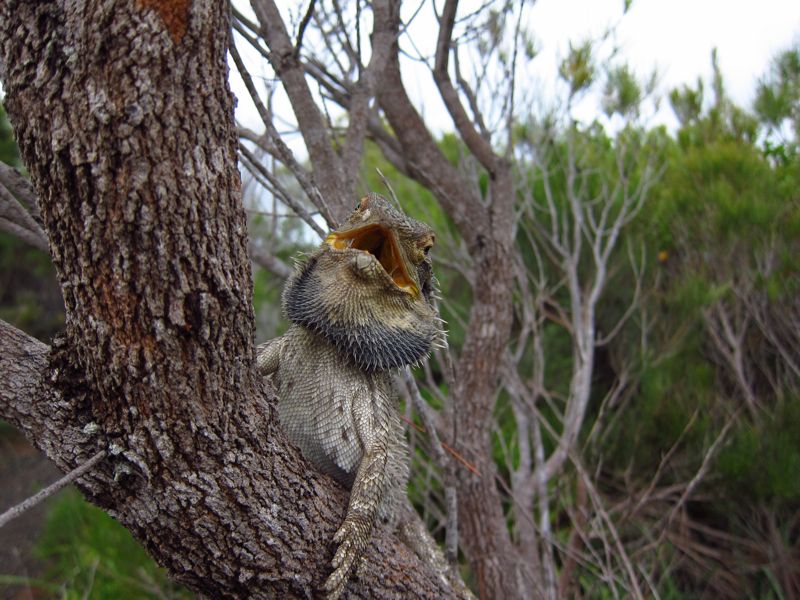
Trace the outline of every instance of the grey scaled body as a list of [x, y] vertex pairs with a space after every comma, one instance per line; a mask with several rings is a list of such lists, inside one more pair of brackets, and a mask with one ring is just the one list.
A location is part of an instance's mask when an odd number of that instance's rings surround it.
[[278, 413], [281, 424], [289, 437], [318, 469], [331, 476], [348, 489], [353, 487], [357, 471], [365, 455], [374, 454], [374, 466], [384, 471], [383, 480], [374, 489], [375, 495], [359, 499], [363, 503], [378, 505], [382, 519], [390, 519], [398, 496], [403, 494], [408, 476], [407, 453], [403, 429], [396, 407], [396, 397], [389, 372], [383, 371], [365, 373], [340, 354], [330, 343], [300, 326], [293, 325], [283, 336], [261, 347], [260, 363], [266, 371], [270, 357], [275, 373], [272, 380], [279, 394]]
[[391, 377], [396, 369], [420, 360], [441, 333], [438, 316], [432, 304], [432, 274], [428, 254], [435, 237], [429, 226], [407, 217], [378, 195], [368, 193], [345, 224], [331, 234], [314, 254], [301, 264], [286, 285], [283, 296], [284, 309], [292, 324], [285, 334], [260, 346], [258, 356], [260, 372], [271, 376], [279, 395], [278, 416], [288, 436], [312, 463], [351, 491], [346, 517], [333, 539], [338, 546], [332, 562], [333, 571], [323, 586], [329, 599], [339, 598], [378, 521], [393, 523], [404, 500], [408, 471], [408, 456]]

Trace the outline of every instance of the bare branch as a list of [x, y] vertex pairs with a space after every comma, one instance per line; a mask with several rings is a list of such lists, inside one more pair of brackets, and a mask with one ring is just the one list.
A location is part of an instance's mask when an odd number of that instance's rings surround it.
[[0, 230], [3, 230], [13, 235], [28, 244], [49, 254], [49, 249], [47, 239], [43, 237], [39, 233], [24, 227], [15, 222], [0, 215]]
[[[399, 62], [399, 47], [396, 40], [392, 45], [390, 58], [387, 63], [382, 86], [378, 91], [378, 100], [396, 136], [404, 157], [402, 170], [430, 189], [453, 220], [471, 251], [481, 247], [492, 233], [487, 228], [486, 212], [477, 193], [465, 179], [462, 173], [453, 167], [438, 147], [408, 96], [402, 81]], [[384, 26], [398, 35], [400, 26], [399, 18], [393, 15]]]
[[309, 5], [305, 14], [299, 25], [298, 31], [295, 44], [294, 55], [296, 59], [299, 58], [304, 34], [307, 26], [313, 16], [316, 0], [310, 0]]
[[332, 207], [333, 221], [330, 226], [334, 227], [347, 215], [353, 199], [347, 195], [348, 185], [344, 182], [340, 162], [334, 151], [323, 116], [312, 95], [305, 77], [305, 72], [300, 61], [296, 56], [280, 12], [272, 0], [252, 0], [251, 5], [259, 21], [263, 35], [270, 50], [270, 62], [276, 74], [281, 80], [291, 103], [313, 167], [313, 178], [320, 187], [326, 191], [327, 200]]
[[[47, 419], [47, 414], [39, 414], [40, 403], [31, 402], [31, 398], [40, 398], [46, 394], [43, 390], [47, 387], [44, 380], [48, 362], [49, 347], [0, 319], [0, 380], [3, 384], [0, 388], [0, 417], [21, 430], [30, 438], [36, 438], [42, 431], [46, 431], [51, 424]], [[47, 397], [55, 399], [48, 390]]]
[[282, 139], [274, 124], [270, 113], [261, 101], [250, 76], [235, 46], [231, 44], [229, 51], [265, 126], [268, 140], [270, 153], [283, 163], [293, 174], [311, 201], [315, 205], [331, 228], [335, 228], [336, 222], [324, 198], [313, 180], [297, 162], [291, 150]]
[[454, 123], [462, 138], [469, 149], [493, 177], [507, 169], [506, 161], [495, 154], [489, 142], [480, 135], [469, 118], [450, 79], [448, 72], [448, 63], [452, 36], [458, 4], [458, 0], [446, 0], [440, 20], [440, 27], [437, 42], [435, 64], [433, 75], [441, 96]]
[[[18, 237], [27, 243], [49, 254], [48, 240], [44, 231], [29, 210], [37, 210], [37, 205], [33, 191], [29, 184], [25, 185], [24, 180], [15, 170], [5, 165], [0, 165], [0, 228]], [[20, 199], [28, 205], [28, 210], [20, 203]]]
[[291, 275], [293, 271], [291, 267], [261, 246], [251, 242], [250, 245], [250, 253], [254, 262], [260, 266], [265, 268], [272, 273], [281, 279], [288, 279]]
[[740, 409], [737, 409], [731, 416], [725, 424], [705, 454], [700, 466], [695, 474], [685, 488], [679, 500], [673, 507], [667, 516], [664, 522], [664, 531], [666, 531], [678, 512], [705, 477], [709, 470], [713, 460], [716, 456], [717, 452], [725, 440], [728, 432], [738, 419]]
[[478, 103], [477, 96], [461, 73], [459, 57], [457, 50], [454, 54], [454, 66], [456, 77], [456, 81], [466, 97], [476, 125], [481, 135], [487, 143], [491, 144], [491, 135], [484, 122], [483, 116], [480, 110]]
[[424, 426], [431, 438], [431, 447], [436, 463], [439, 467], [442, 474], [443, 484], [445, 489], [446, 507], [446, 541], [445, 556], [451, 565], [457, 561], [458, 551], [458, 518], [456, 490], [452, 482], [447, 480], [447, 475], [450, 461], [444, 451], [444, 447], [439, 438], [434, 420], [431, 414], [431, 409], [422, 397], [410, 371], [407, 367], [403, 372], [403, 377], [407, 390], [418, 413], [422, 419]]
[[731, 323], [726, 306], [722, 301], [717, 301], [710, 307], [703, 310], [703, 314], [707, 329], [718, 353], [724, 359], [724, 364], [732, 373], [734, 380], [741, 391], [748, 409], [754, 418], [758, 418], [758, 403], [750, 382], [743, 353], [743, 339], [748, 326], [748, 317], [743, 317], [740, 323], [737, 323], [738, 331], [734, 331], [734, 327]]
[[663, 470], [672, 457], [687, 433], [691, 429], [695, 422], [699, 413], [699, 409], [696, 409], [692, 414], [686, 425], [674, 443], [663, 456], [649, 485], [641, 495], [636, 505], [629, 510], [632, 515], [643, 506], [649, 500], [654, 489], [660, 479]]
[[616, 552], [616, 556], [621, 560], [630, 583], [629, 591], [633, 592], [633, 597], [643, 600], [644, 596], [640, 588], [636, 574], [627, 552], [621, 541], [618, 531], [605, 508], [603, 501], [594, 484], [585, 469], [578, 461], [576, 457], [572, 456], [572, 460], [579, 475], [583, 480], [586, 490], [594, 505], [607, 527], [611, 534]]
[[38, 198], [31, 182], [20, 173], [19, 170], [10, 166], [0, 162], [0, 186], [5, 187], [11, 194], [27, 208], [27, 210], [37, 221], [41, 219], [38, 206]]
[[385, 26], [391, 16], [391, 3], [386, 0], [376, 0], [372, 4], [374, 26], [372, 36], [371, 56], [368, 66], [360, 72], [358, 82], [352, 89], [350, 101], [348, 108], [349, 121], [342, 154], [342, 167], [345, 173], [357, 173], [363, 153], [363, 144], [373, 112], [369, 105], [381, 83], [386, 64], [389, 59], [392, 46], [396, 39], [393, 31]]
[[[360, 70], [362, 64], [360, 54], [360, 43], [354, 49], [349, 33], [351, 28], [346, 24], [341, 6], [337, 0], [332, 1], [336, 22], [336, 26], [329, 32], [327, 31], [323, 32], [323, 39], [329, 54], [337, 64], [342, 74], [351, 74], [355, 70]], [[335, 36], [339, 44], [340, 48], [350, 61], [350, 67], [346, 68], [340, 63], [339, 55], [341, 52], [334, 48], [329, 39]], [[358, 29], [359, 24], [355, 23]]]
[[629, 258], [634, 278], [635, 283], [633, 296], [630, 301], [628, 306], [623, 314], [607, 334], [597, 340], [596, 345], [601, 346], [608, 344], [620, 331], [637, 309], [641, 309], [642, 282], [645, 263], [645, 251], [643, 246], [642, 251], [641, 265], [637, 268], [636, 262], [629, 247]]
[[58, 480], [22, 502], [10, 508], [0, 515], [0, 529], [6, 524], [42, 502], [93, 469], [107, 454], [107, 450], [100, 450], [93, 457]]
[[323, 239], [326, 233], [316, 222], [304, 207], [293, 199], [291, 195], [280, 183], [269, 170], [264, 167], [246, 146], [240, 144], [240, 152], [245, 159], [250, 169], [256, 177], [263, 177], [269, 184], [270, 191], [276, 192], [276, 195], [288, 206], [312, 229]]

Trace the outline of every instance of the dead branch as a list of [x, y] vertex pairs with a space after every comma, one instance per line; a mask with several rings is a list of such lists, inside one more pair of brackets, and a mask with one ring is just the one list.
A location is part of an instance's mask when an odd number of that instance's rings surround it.
[[10, 508], [0, 515], [0, 529], [6, 524], [42, 502], [93, 469], [99, 462], [107, 456], [107, 450], [101, 450], [90, 459], [61, 478], [20, 503]]

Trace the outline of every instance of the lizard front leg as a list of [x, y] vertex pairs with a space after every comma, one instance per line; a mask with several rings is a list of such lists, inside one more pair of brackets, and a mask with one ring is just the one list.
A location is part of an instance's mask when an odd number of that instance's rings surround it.
[[386, 494], [387, 477], [386, 472], [389, 458], [390, 418], [387, 397], [373, 389], [376, 397], [357, 399], [353, 402], [353, 414], [356, 433], [361, 441], [365, 451], [357, 471], [351, 493], [346, 518], [333, 538], [338, 547], [332, 562], [334, 570], [323, 586], [328, 600], [339, 598], [357, 562], [361, 557], [370, 538], [379, 509]]
[[258, 346], [257, 351], [257, 362], [258, 370], [263, 376], [267, 376], [277, 371], [280, 365], [280, 357], [284, 349], [285, 339], [283, 336], [268, 341]]

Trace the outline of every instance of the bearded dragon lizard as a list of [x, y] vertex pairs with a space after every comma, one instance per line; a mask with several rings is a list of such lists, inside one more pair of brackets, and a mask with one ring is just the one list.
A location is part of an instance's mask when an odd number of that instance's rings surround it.
[[377, 521], [394, 522], [405, 492], [408, 475], [408, 455], [391, 377], [397, 369], [421, 360], [441, 333], [440, 320], [433, 304], [433, 279], [429, 252], [436, 239], [432, 228], [397, 211], [385, 198], [371, 193], [364, 197], [344, 224], [327, 236], [320, 248], [295, 270], [283, 292], [283, 309], [292, 324], [285, 334], [258, 347], [258, 363], [261, 373], [271, 376], [279, 394], [278, 417], [288, 436], [317, 468], [351, 490], [346, 516], [333, 539], [338, 546], [332, 561], [333, 570], [323, 586], [329, 600], [338, 599], [366, 546]]

